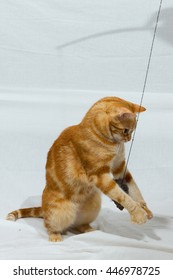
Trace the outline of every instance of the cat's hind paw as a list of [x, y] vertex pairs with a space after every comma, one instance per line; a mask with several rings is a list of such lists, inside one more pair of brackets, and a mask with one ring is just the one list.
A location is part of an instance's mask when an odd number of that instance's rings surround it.
[[73, 230], [78, 232], [81, 233], [85, 233], [94, 231], [96, 230], [89, 225], [90, 224], [86, 224], [84, 225], [80, 225], [73, 228]]
[[63, 241], [62, 235], [59, 233], [50, 233], [49, 236], [49, 241], [52, 242], [59, 242]]

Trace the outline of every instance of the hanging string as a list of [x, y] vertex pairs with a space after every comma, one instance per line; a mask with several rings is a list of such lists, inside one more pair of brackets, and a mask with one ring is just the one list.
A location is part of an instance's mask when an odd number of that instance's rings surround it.
[[[157, 15], [156, 22], [154, 30], [153, 38], [152, 41], [149, 56], [147, 66], [144, 82], [141, 98], [140, 103], [139, 111], [137, 115], [137, 123], [138, 125], [140, 110], [142, 106], [143, 101], [146, 88], [148, 77], [149, 72], [150, 68], [151, 60], [154, 46], [155, 40], [156, 35], [157, 31], [158, 24], [161, 11], [162, 5], [163, 0], [160, 0], [160, 2]], [[123, 182], [125, 178], [126, 173], [128, 164], [129, 164], [129, 160], [131, 155], [132, 150], [135, 137], [136, 133], [137, 125], [132, 138], [130, 147], [128, 155], [126, 162], [126, 164], [122, 180], [121, 186], [122, 188]]]

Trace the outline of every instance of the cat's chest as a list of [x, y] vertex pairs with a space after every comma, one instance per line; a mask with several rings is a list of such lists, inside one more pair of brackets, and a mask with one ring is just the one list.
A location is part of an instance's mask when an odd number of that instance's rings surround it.
[[124, 158], [125, 154], [124, 144], [118, 144], [120, 145], [116, 145], [114, 152], [113, 162], [114, 161], [120, 162], [119, 161], [121, 162]]
[[124, 148], [124, 144], [117, 144], [116, 146], [111, 149], [110, 148], [102, 150], [102, 157], [101, 155], [100, 159], [98, 155], [97, 160], [98, 164], [102, 165], [106, 164], [107, 165], [111, 165], [112, 163], [113, 162], [118, 161], [116, 162], [121, 162], [124, 158], [124, 153], [125, 155]]
[[112, 172], [115, 173], [115, 170], [119, 173], [120, 168], [123, 166], [124, 166], [125, 158], [125, 153], [124, 146], [123, 146], [119, 148], [119, 151], [112, 160], [109, 166], [112, 174]]

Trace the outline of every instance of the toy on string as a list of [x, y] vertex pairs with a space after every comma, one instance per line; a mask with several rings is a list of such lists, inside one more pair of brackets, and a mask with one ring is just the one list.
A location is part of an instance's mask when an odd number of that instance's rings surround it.
[[[128, 194], [129, 192], [129, 190], [125, 180], [120, 178], [119, 179], [115, 179], [115, 181], [124, 192]], [[114, 200], [113, 201], [116, 205], [118, 209], [122, 211], [124, 208], [121, 204]]]
[[[149, 55], [146, 72], [144, 82], [141, 98], [140, 103], [139, 112], [142, 105], [145, 92], [148, 76], [149, 71], [150, 67], [151, 59], [152, 56], [155, 39], [158, 25], [160, 14], [163, 0], [160, 0], [160, 2], [158, 10], [154, 32], [152, 41]], [[125, 177], [131, 153], [135, 137], [136, 133], [137, 125], [133, 135], [130, 147], [129, 152], [127, 159], [124, 173], [122, 178], [116, 179], [114, 180], [125, 193], [129, 194], [129, 190], [126, 180], [125, 182]], [[124, 208], [121, 204], [116, 201], [113, 200], [113, 201], [116, 205], [118, 209], [122, 211]], [[137, 119], [137, 123], [138, 125], [139, 118], [139, 114], [138, 112]]]

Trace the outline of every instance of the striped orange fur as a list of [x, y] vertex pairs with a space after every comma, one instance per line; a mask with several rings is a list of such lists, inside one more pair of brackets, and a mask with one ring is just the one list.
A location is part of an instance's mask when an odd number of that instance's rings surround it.
[[132, 176], [128, 169], [126, 174], [127, 184], [129, 188], [129, 195], [124, 192], [113, 179], [122, 178], [124, 174], [125, 166], [125, 160], [124, 143], [130, 140], [133, 132], [136, 126], [136, 113], [145, 111], [145, 108], [140, 106], [116, 97], [105, 97], [94, 104], [86, 114], [81, 123], [67, 128], [62, 132], [58, 138], [53, 144], [48, 153], [46, 167], [46, 185], [42, 195], [42, 203], [41, 207], [16, 210], [8, 214], [7, 219], [12, 220], [27, 217], [40, 217], [44, 219], [44, 223], [49, 235], [49, 241], [61, 241], [63, 232], [69, 229], [81, 232], [85, 232], [93, 230], [89, 223], [95, 220], [100, 210], [101, 204], [101, 192], [105, 194], [113, 200], [118, 202], [127, 209], [131, 217], [133, 223], [141, 224], [146, 222], [146, 220], [152, 218], [152, 213], [148, 208]]
[[29, 217], [34, 217], [43, 218], [42, 208], [40, 207], [34, 207], [30, 208], [25, 208], [16, 210], [8, 214], [7, 219], [10, 220], [14, 220], [14, 221], [20, 218]]

